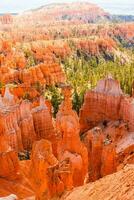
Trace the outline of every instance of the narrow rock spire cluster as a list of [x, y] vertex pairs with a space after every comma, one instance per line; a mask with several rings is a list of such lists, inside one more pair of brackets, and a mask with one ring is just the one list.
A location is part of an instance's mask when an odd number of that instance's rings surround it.
[[95, 89], [87, 92], [85, 96], [85, 100], [80, 112], [80, 119], [72, 107], [71, 93], [72, 89], [69, 85], [61, 84], [61, 89], [64, 99], [61, 104], [55, 120], [53, 119], [49, 108], [46, 103], [44, 97], [40, 97], [39, 103], [36, 107], [29, 100], [19, 100], [6, 88], [4, 96], [0, 96], [0, 182], [1, 184], [0, 193], [9, 194], [9, 189], [6, 190], [4, 185], [13, 181], [17, 182], [19, 187], [25, 188], [21, 194], [16, 186], [12, 186], [12, 193], [24, 198], [35, 195], [37, 200], [50, 199], [60, 197], [66, 191], [70, 191], [73, 187], [81, 186], [85, 183], [92, 182], [115, 172], [128, 163], [133, 163], [134, 157], [133, 151], [134, 149], [134, 140], [133, 131], [134, 127], [133, 120], [133, 98], [127, 97], [121, 91], [119, 83], [110, 77], [100, 81]]

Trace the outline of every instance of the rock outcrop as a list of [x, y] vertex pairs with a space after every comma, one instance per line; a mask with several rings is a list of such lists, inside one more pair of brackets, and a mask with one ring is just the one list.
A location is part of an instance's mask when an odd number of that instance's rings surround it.
[[84, 103], [81, 109], [80, 114], [80, 120], [81, 132], [84, 132], [96, 126], [100, 123], [104, 122], [105, 123], [112, 121], [122, 120], [127, 123], [130, 132], [134, 131], [134, 116], [133, 112], [134, 108], [134, 101], [131, 97], [124, 95], [123, 94], [120, 87], [119, 83], [111, 77], [106, 78], [106, 79], [99, 81], [97, 87], [93, 90], [87, 92], [85, 96]]
[[116, 172], [117, 168], [116, 159], [116, 153], [115, 144], [107, 140], [104, 141], [103, 151], [102, 149], [101, 165], [101, 177], [104, 177], [105, 176], [113, 173]]
[[57, 149], [56, 138], [56, 134], [55, 132], [53, 123], [51, 114], [50, 113], [49, 109], [46, 105], [45, 103], [45, 99], [42, 97], [40, 97], [40, 105], [32, 109], [32, 113], [34, 126], [36, 134], [37, 140], [44, 139], [45, 139], [49, 140], [52, 144], [53, 149], [55, 156], [57, 153]]
[[19, 174], [19, 165], [18, 156], [16, 152], [9, 150], [10, 151], [0, 153], [0, 178], [3, 178], [11, 180], [16, 180], [14, 179], [18, 178]]
[[22, 141], [24, 150], [30, 151], [32, 148], [32, 146], [37, 137], [34, 126], [32, 112], [31, 114], [31, 109], [32, 107], [30, 102], [28, 101], [22, 101], [22, 103], [20, 105], [20, 117], [19, 126], [21, 130]]
[[84, 99], [84, 103], [81, 109], [80, 114], [80, 120], [81, 132], [83, 132], [96, 126], [101, 122], [104, 121], [116, 120], [120, 119], [120, 104], [123, 92], [121, 91], [119, 83], [116, 81], [110, 76], [109, 77], [103, 80], [99, 81], [97, 86], [94, 90], [90, 91], [87, 92]]
[[[36, 199], [39, 200], [45, 200], [43, 199], [49, 200], [51, 196], [51, 192], [49, 186], [50, 183], [49, 182], [48, 169], [51, 168], [56, 167], [54, 166], [58, 165], [58, 161], [54, 156], [52, 152], [52, 149], [51, 144], [49, 141], [45, 140], [41, 140], [35, 143], [34, 143], [31, 155], [31, 168], [30, 166], [31, 181], [33, 185], [36, 195]], [[51, 184], [53, 184], [52, 181]], [[55, 178], [54, 176], [53, 179]]]
[[52, 142], [53, 150], [56, 156], [57, 152], [57, 144], [56, 135], [54, 127], [52, 118], [52, 114], [50, 112], [50, 105], [45, 105], [45, 100], [42, 96], [40, 99], [40, 105], [36, 105], [33, 109], [33, 105], [27, 100], [23, 100], [19, 101], [10, 93], [9, 89], [6, 89], [5, 92], [4, 97], [0, 97], [0, 139], [1, 137], [0, 143], [1, 143], [0, 147], [0, 151], [4, 151], [3, 149], [7, 147], [8, 146], [12, 149], [18, 152], [23, 151], [23, 150], [30, 151], [34, 142], [34, 141], [42, 139], [42, 138], [47, 139]]
[[116, 154], [115, 145], [110, 139], [105, 136], [103, 131], [100, 127], [96, 127], [83, 134], [82, 137], [83, 142], [87, 148], [88, 152], [88, 179], [85, 181], [90, 182], [95, 181], [104, 176], [116, 172], [117, 165], [116, 164]]
[[21, 150], [19, 151], [23, 150], [22, 140], [21, 135], [21, 131], [19, 126], [18, 125], [18, 119], [19, 105], [16, 103], [15, 102], [13, 95], [12, 96], [7, 88], [5, 91], [5, 94], [3, 98], [1, 98], [0, 113], [0, 136], [5, 138], [7, 139], [5, 139], [10, 147], [15, 150], [17, 151]]
[[[123, 95], [118, 82], [109, 77], [107, 79], [100, 81], [94, 91], [90, 91], [86, 94], [84, 104], [81, 110], [79, 124], [79, 118], [76, 112], [72, 110], [71, 93], [71, 88], [69, 85], [61, 84], [61, 88], [64, 98], [62, 103], [56, 116], [56, 120], [52, 119], [51, 107], [50, 103], [46, 101], [41, 95], [39, 103], [38, 99], [32, 103], [27, 100], [20, 100], [13, 95], [7, 87], [3, 96], [0, 96], [0, 184], [0, 197], [4, 197], [13, 193], [20, 198], [33, 198], [35, 195], [37, 200], [48, 200], [62, 196], [62, 200], [70, 197], [71, 200], [80, 198], [75, 193], [76, 188], [68, 197], [62, 195], [77, 186], [81, 186], [85, 183], [97, 181], [99, 182], [92, 183], [90, 191], [91, 200], [97, 198], [98, 193], [92, 189], [94, 185], [100, 188], [99, 181], [103, 185], [108, 178], [117, 175], [107, 176], [121, 169], [128, 164], [134, 164], [134, 155], [133, 108], [133, 98]], [[81, 199], [86, 197], [86, 192], [80, 196]], [[129, 171], [130, 167], [126, 172], [129, 178]], [[18, 154], [20, 159], [25, 161], [18, 161]], [[118, 174], [123, 172], [117, 172], [118, 179]], [[97, 189], [101, 192], [103, 190]]]
[[118, 156], [117, 157], [117, 163], [120, 168], [121, 168], [128, 163], [130, 164], [134, 164], [134, 134], [133, 132], [129, 132], [128, 135], [124, 136], [120, 141], [119, 140], [116, 146], [116, 151]]
[[81, 187], [76, 188], [75, 187], [73, 191], [68, 193], [61, 197], [61, 200], [86, 200], [84, 199], [93, 200], [109, 200], [109, 199], [113, 200], [117, 199], [122, 200], [126, 199], [131, 200], [133, 200], [134, 192], [133, 182], [134, 178], [134, 166], [132, 165], [128, 165], [122, 170], [109, 176], [107, 176], [95, 182]]
[[84, 143], [87, 148], [88, 152], [88, 181], [91, 182], [96, 180], [100, 178], [101, 176], [101, 168], [102, 162], [101, 162], [103, 146], [103, 133], [101, 129], [101, 128], [97, 127], [87, 132], [82, 136], [83, 140]]
[[72, 183], [72, 187], [78, 186], [83, 184], [84, 182], [85, 177], [87, 173], [88, 163], [87, 150], [80, 140], [79, 134], [80, 132], [79, 120], [77, 115], [75, 111], [72, 110], [71, 95], [71, 90], [70, 86], [64, 86], [63, 85], [62, 90], [64, 96], [64, 100], [61, 105], [58, 113], [56, 117], [56, 127], [57, 133], [60, 138], [58, 142], [58, 160], [63, 161], [67, 159], [69, 159], [69, 160], [71, 167], [70, 172], [71, 172], [70, 176], [70, 180]]
[[26, 86], [35, 84], [38, 82], [42, 83], [40, 84], [53, 85], [59, 83], [65, 82], [66, 78], [61, 66], [60, 65], [56, 63], [52, 63], [48, 64], [43, 63], [32, 67], [32, 66], [28, 69], [26, 69], [18, 70], [7, 67], [3, 67], [3, 65], [0, 70], [0, 81], [6, 84], [11, 83], [12, 83], [15, 81], [19, 83], [20, 81], [26, 85]]
[[85, 96], [85, 100], [80, 113], [80, 118], [81, 132], [84, 144], [85, 144], [88, 150], [89, 158], [89, 181], [93, 181], [99, 178], [112, 173], [116, 171], [118, 165], [118, 169], [123, 167], [127, 163], [133, 163], [134, 142], [133, 138], [134, 136], [133, 131], [134, 127], [133, 118], [134, 120], [133, 103], [133, 98], [123, 95], [122, 91], [121, 91], [119, 83], [110, 77], [100, 81], [97, 86], [93, 91], [88, 91]]

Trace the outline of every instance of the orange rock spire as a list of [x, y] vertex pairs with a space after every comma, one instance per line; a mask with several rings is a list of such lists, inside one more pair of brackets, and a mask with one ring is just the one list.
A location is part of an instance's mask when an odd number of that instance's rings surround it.
[[69, 86], [64, 86], [63, 85], [62, 90], [64, 96], [64, 100], [61, 105], [58, 113], [56, 117], [56, 126], [58, 134], [59, 136], [60, 134], [60, 139], [58, 145], [58, 159], [63, 161], [67, 159], [67, 157], [70, 161], [71, 165], [71, 172], [70, 176], [72, 176], [72, 186], [75, 186], [82, 185], [84, 182], [85, 177], [87, 173], [88, 162], [87, 155], [87, 151], [84, 145], [81, 143], [79, 135], [80, 130], [79, 121], [78, 117], [75, 111], [72, 110], [71, 93], [71, 87]]

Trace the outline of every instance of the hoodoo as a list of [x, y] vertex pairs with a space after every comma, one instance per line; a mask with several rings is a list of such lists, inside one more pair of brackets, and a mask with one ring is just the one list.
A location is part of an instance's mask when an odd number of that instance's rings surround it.
[[64, 100], [61, 105], [56, 117], [56, 127], [58, 134], [60, 137], [58, 144], [58, 159], [63, 161], [67, 159], [69, 159], [70, 167], [71, 167], [70, 172], [70, 180], [72, 183], [72, 187], [82, 185], [84, 182], [85, 177], [87, 173], [88, 164], [87, 151], [86, 147], [84, 145], [80, 140], [79, 134], [80, 132], [79, 120], [77, 115], [75, 111], [72, 110], [71, 93], [71, 87], [67, 85], [63, 86], [62, 87], [62, 92], [64, 96]]
[[[121, 3], [121, 11], [125, 15], [112, 15], [93, 3], [87, 2], [76, 2], [68, 3], [67, 0], [63, 3], [58, 3], [43, 5], [41, 7], [19, 13], [12, 13], [13, 10], [21, 10], [20, 1], [13, 5], [13, 0], [8, 2], [8, 10], [5, 3], [0, 2], [0, 6], [12, 14], [8, 14], [0, 13], [0, 200], [73, 200], [134, 200], [134, 194], [134, 76], [134, 16], [128, 15], [129, 8], [129, 3], [127, 6], [127, 13], [125, 13], [126, 7], [123, 10], [123, 0]], [[117, 6], [112, 2], [110, 9], [111, 10]], [[23, 0], [24, 6], [27, 6], [27, 0]], [[10, 10], [10, 4], [15, 7]], [[29, 2], [33, 5], [32, 0]]]

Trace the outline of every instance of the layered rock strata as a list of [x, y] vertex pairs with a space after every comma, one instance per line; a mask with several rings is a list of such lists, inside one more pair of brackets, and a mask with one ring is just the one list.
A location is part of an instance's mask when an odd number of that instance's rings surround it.
[[71, 90], [70, 86], [64, 86], [63, 85], [62, 90], [64, 96], [64, 100], [61, 105], [57, 115], [56, 118], [56, 129], [60, 138], [58, 144], [58, 159], [63, 161], [67, 159], [69, 159], [69, 161], [71, 165], [71, 171], [70, 178], [73, 186], [83, 185], [85, 177], [87, 173], [88, 163], [87, 150], [80, 140], [79, 134], [80, 132], [79, 120], [77, 115], [75, 111], [72, 110], [71, 94]]
[[84, 103], [81, 109], [80, 114], [80, 120], [81, 132], [84, 132], [98, 125], [98, 124], [103, 122], [106, 123], [110, 121], [122, 120], [127, 123], [130, 132], [134, 131], [134, 111], [133, 113], [134, 107], [134, 102], [133, 98], [130, 97], [123, 94], [120, 87], [119, 83], [110, 76], [109, 77], [103, 80], [99, 81], [97, 87], [93, 90], [89, 91], [85, 94]]

